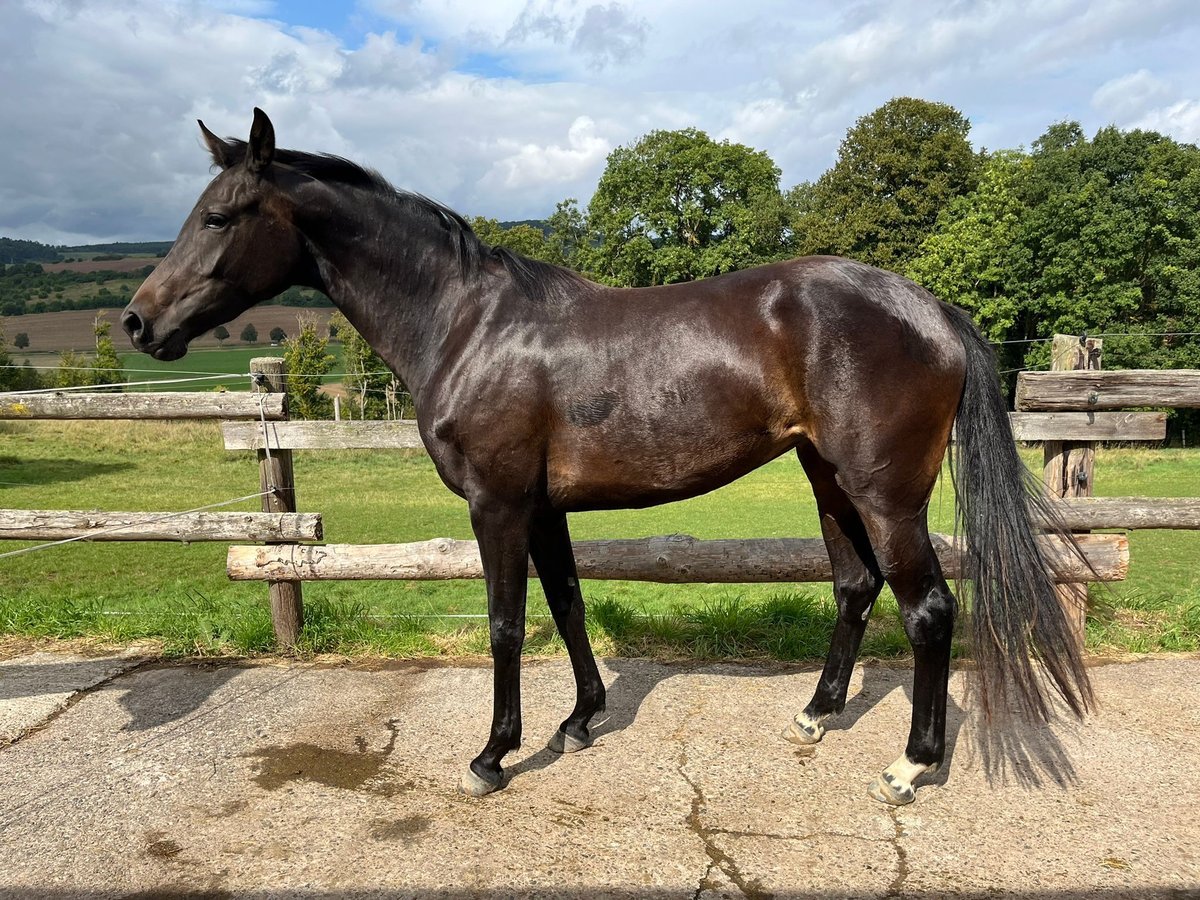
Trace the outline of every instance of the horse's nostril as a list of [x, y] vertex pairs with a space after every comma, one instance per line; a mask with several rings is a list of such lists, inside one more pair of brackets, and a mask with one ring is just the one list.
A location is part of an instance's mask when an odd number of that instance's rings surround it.
[[127, 309], [121, 316], [121, 323], [122, 327], [132, 340], [136, 341], [140, 338], [144, 330], [144, 324], [142, 319], [137, 313]]

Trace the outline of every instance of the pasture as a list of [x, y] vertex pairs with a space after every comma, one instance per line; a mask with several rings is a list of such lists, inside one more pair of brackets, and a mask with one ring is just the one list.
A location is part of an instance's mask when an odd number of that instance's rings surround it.
[[[68, 349], [90, 352], [96, 348], [92, 322], [100, 312], [114, 328], [112, 336], [119, 352], [129, 350], [128, 341], [121, 332], [118, 322], [121, 310], [113, 308], [102, 310], [76, 310], [48, 313], [31, 313], [20, 316], [0, 317], [0, 329], [4, 333], [12, 355], [19, 362], [36, 354], [51, 354], [49, 365], [56, 361], [58, 352]], [[328, 319], [333, 310], [329, 308], [305, 308], [269, 305], [254, 307], [226, 325], [230, 335], [223, 347], [210, 332], [196, 339], [193, 345], [193, 353], [199, 350], [257, 350], [250, 355], [272, 355], [269, 339], [270, 330], [278, 326], [290, 335], [296, 332], [298, 318], [314, 318], [322, 335], [327, 333]], [[259, 333], [259, 342], [254, 345], [243, 344], [238, 338], [246, 324], [253, 324]], [[126, 364], [132, 368], [145, 368], [145, 363], [155, 363], [151, 357], [130, 352]], [[27, 333], [31, 342], [27, 351], [12, 350], [13, 336], [20, 332]], [[206, 368], [192, 364], [201, 360], [212, 361], [209, 357], [197, 355], [188, 359], [188, 364], [175, 364], [174, 370]], [[224, 371], [218, 368], [205, 371]]]
[[[226, 580], [223, 544], [75, 544], [0, 560], [0, 631], [11, 634], [123, 641], [143, 638], [160, 641], [168, 653], [251, 653], [268, 651], [273, 641], [264, 585]], [[19, 508], [181, 510], [257, 491], [253, 454], [225, 452], [213, 423], [0, 422], [0, 506]], [[835, 612], [828, 585], [665, 585], [625, 582], [586, 582], [590, 630], [600, 652], [661, 657], [819, 659], [825, 651]], [[300, 649], [313, 653], [412, 655], [486, 653], [485, 591], [479, 582], [323, 582], [305, 585], [307, 621]], [[332, 542], [402, 542], [438, 537], [471, 538], [466, 505], [442, 486], [427, 456], [413, 452], [342, 451], [296, 453], [298, 508], [325, 514], [325, 538]], [[1092, 589], [1094, 611], [1088, 626], [1088, 648], [1101, 654], [1200, 650], [1200, 576], [1193, 565], [1200, 536], [1193, 532], [1133, 532], [1129, 580]], [[575, 539], [688, 533], [701, 538], [819, 536], [811, 490], [790, 453], [722, 490], [695, 499], [644, 510], [593, 512], [571, 517]], [[1096, 468], [1099, 495], [1200, 496], [1200, 455], [1194, 451], [1101, 449]], [[893, 601], [886, 594], [873, 615], [862, 652], [875, 658], [902, 655], [909, 651]], [[537, 585], [530, 584], [529, 653], [556, 653], [561, 649]], [[953, 491], [944, 479], [931, 500], [931, 528], [953, 530]]]

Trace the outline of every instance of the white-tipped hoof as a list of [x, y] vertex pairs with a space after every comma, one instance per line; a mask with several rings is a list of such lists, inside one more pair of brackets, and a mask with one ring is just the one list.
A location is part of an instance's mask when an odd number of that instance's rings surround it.
[[898, 759], [885, 769], [881, 775], [869, 786], [868, 791], [872, 798], [892, 806], [902, 806], [913, 802], [915, 798], [914, 784], [920, 776], [937, 771], [938, 764], [927, 765], [911, 762], [906, 755], [901, 755]]
[[580, 740], [560, 730], [551, 737], [548, 747], [551, 751], [558, 753], [574, 753], [592, 746], [592, 739]]
[[825, 727], [819, 722], [808, 720], [798, 714], [781, 735], [785, 740], [798, 745], [811, 745], [820, 742], [825, 733]]
[[885, 773], [873, 781], [868, 788], [868, 794], [875, 800], [891, 806], [902, 806], [912, 803], [915, 798], [915, 792], [911, 784], [906, 785], [893, 781], [888, 780], [892, 777]]
[[460, 779], [459, 788], [460, 793], [476, 798], [485, 796], [495, 791], [500, 787], [499, 783], [493, 784], [477, 775], [469, 766]]

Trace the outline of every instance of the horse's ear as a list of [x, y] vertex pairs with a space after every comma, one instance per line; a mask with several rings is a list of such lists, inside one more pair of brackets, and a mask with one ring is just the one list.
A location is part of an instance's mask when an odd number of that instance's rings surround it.
[[213, 159], [213, 163], [223, 170], [229, 168], [235, 161], [231, 146], [207, 128], [202, 120], [197, 120], [205, 142]]
[[256, 107], [254, 111], [254, 118], [247, 147], [246, 162], [247, 168], [255, 174], [260, 173], [269, 166], [273, 159], [275, 151], [275, 135], [273, 126], [267, 115], [260, 109]]

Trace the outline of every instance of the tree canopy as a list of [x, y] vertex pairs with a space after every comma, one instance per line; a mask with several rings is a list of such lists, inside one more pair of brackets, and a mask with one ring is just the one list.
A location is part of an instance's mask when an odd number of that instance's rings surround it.
[[[939, 296], [970, 310], [990, 337], [997, 341], [1031, 340], [1055, 333], [1109, 332], [1177, 335], [1200, 330], [1200, 149], [1151, 132], [1104, 128], [1088, 141], [1077, 122], [1053, 124], [1029, 151], [991, 153], [981, 172], [978, 187], [950, 204], [906, 272]], [[1148, 337], [1111, 339], [1105, 346], [1106, 363], [1117, 366], [1200, 366], [1200, 342]]]
[[843, 139], [835, 165], [812, 184], [803, 184], [789, 192], [797, 251], [803, 254], [824, 253], [847, 256], [890, 270], [901, 272], [933, 230], [939, 214], [952, 200], [974, 189], [981, 160], [968, 142], [969, 122], [956, 108], [945, 104], [900, 96], [859, 119]]
[[[591, 235], [581, 256], [587, 270], [602, 280], [615, 285], [634, 286], [680, 282], [727, 272], [786, 256], [787, 211], [779, 187], [780, 171], [767, 154], [729, 141], [715, 141], [696, 128], [676, 131], [654, 131], [633, 144], [611, 152], [588, 210], [587, 222]], [[556, 213], [567, 225], [572, 223], [569, 202]], [[568, 237], [578, 245], [578, 233]]]

